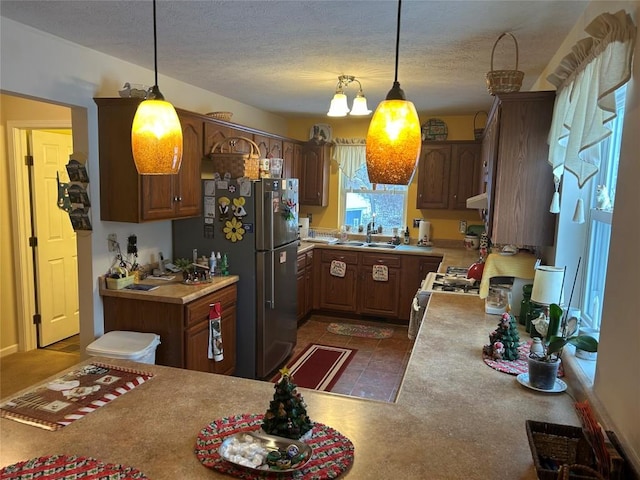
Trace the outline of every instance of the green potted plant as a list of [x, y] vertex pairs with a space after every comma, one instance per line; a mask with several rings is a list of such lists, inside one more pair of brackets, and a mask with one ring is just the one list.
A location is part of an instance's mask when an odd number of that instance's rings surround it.
[[598, 348], [598, 340], [588, 335], [567, 335], [564, 330], [559, 337], [557, 334], [563, 312], [562, 308], [556, 304], [550, 304], [548, 317], [543, 315], [535, 321], [536, 329], [546, 337], [543, 343], [543, 349], [541, 353], [531, 352], [528, 359], [530, 385], [541, 390], [552, 390], [554, 387], [563, 349], [568, 344], [572, 344], [577, 348], [589, 352], [596, 352]]
[[185, 281], [190, 280], [191, 275], [195, 272], [195, 268], [193, 266], [191, 261], [185, 258], [179, 258], [174, 260], [174, 264], [182, 270], [183, 278]]

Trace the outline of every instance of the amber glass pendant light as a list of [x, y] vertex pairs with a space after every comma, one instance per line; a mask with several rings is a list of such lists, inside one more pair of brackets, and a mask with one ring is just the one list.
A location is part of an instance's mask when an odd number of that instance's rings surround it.
[[378, 105], [370, 123], [366, 140], [366, 162], [370, 182], [383, 184], [408, 185], [412, 179], [421, 148], [421, 132], [419, 120], [415, 107], [412, 102], [407, 101], [398, 81], [398, 61], [401, 15], [401, 0], [398, 4], [395, 73], [394, 83], [385, 100]]
[[156, 1], [153, 0], [154, 52], [155, 83], [149, 95], [150, 98], [141, 102], [138, 107], [132, 123], [132, 151], [135, 164], [139, 174], [148, 175], [175, 174], [179, 171], [182, 159], [183, 141], [181, 125], [173, 105], [165, 100], [158, 87], [156, 16]]

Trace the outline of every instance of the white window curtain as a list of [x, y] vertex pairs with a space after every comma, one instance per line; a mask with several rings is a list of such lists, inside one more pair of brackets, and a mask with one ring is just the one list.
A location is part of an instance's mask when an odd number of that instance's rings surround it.
[[[575, 175], [580, 189], [599, 171], [600, 158], [593, 147], [612, 133], [606, 124], [616, 116], [615, 90], [630, 80], [636, 29], [633, 20], [624, 10], [613, 14], [605, 13], [595, 18], [584, 30], [591, 36], [581, 40], [572, 48], [572, 52], [563, 59], [555, 72], [547, 78], [557, 89], [553, 118], [549, 136], [549, 162], [552, 166], [556, 191], [551, 208], [551, 213], [559, 213], [559, 205], [557, 191], [560, 180], [565, 170]], [[575, 220], [583, 217], [576, 212]], [[577, 208], [582, 203], [579, 198]]]
[[366, 146], [365, 139], [361, 139], [355, 138], [351, 139], [341, 138], [335, 138], [333, 141], [333, 158], [337, 163], [345, 176], [351, 179], [355, 176], [356, 171], [366, 163]]

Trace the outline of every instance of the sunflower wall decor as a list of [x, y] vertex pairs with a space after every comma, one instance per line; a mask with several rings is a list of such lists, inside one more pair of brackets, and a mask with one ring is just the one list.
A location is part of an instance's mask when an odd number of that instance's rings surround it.
[[235, 217], [234, 216], [231, 220], [227, 220], [223, 229], [226, 239], [234, 243], [238, 241], [242, 241], [245, 231], [242, 222]]

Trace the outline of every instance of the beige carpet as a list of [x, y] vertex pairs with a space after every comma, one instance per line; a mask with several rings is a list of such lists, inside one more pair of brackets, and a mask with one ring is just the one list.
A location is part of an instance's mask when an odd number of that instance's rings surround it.
[[12, 354], [0, 359], [0, 398], [4, 398], [41, 381], [77, 363], [80, 359], [80, 354], [66, 353], [42, 349], [38, 349], [27, 352], [20, 352]]

